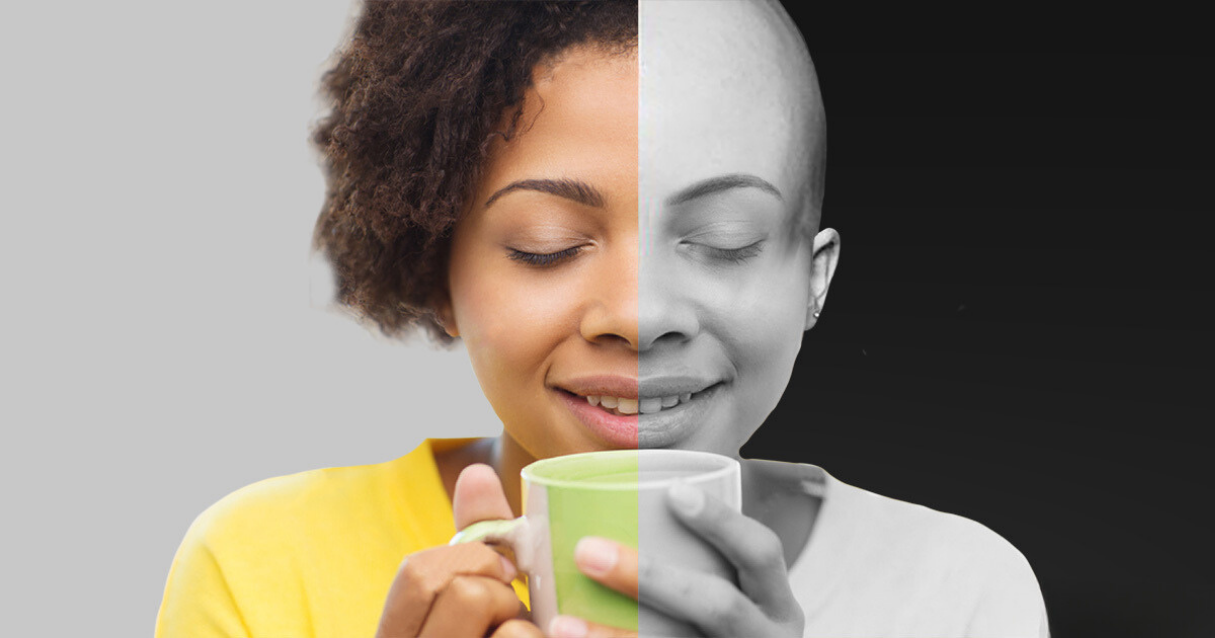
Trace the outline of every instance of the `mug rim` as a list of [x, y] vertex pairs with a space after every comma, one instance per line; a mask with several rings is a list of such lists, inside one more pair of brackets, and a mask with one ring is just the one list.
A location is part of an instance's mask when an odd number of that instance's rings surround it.
[[[715, 453], [693, 450], [643, 449], [639, 450], [607, 450], [556, 456], [536, 461], [524, 467], [520, 472], [521, 476], [528, 484], [573, 489], [592, 489], [598, 491], [629, 491], [670, 487], [678, 483], [695, 484], [714, 481], [741, 471], [740, 463], [735, 459]], [[537, 475], [537, 470], [543, 470], [555, 465], [573, 464], [588, 457], [598, 458], [630, 456], [638, 458], [640, 464], [642, 456], [693, 457], [717, 463], [719, 467], [687, 477], [640, 480], [628, 483], [612, 482], [601, 482], [594, 479], [574, 480], [548, 477]]]

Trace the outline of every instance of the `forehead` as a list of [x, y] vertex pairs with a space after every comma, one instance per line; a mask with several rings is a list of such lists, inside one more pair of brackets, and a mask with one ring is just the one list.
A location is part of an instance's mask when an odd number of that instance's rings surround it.
[[516, 134], [508, 141], [500, 138], [494, 138], [485, 171], [478, 187], [477, 201], [483, 204], [491, 192], [513, 181], [531, 179], [577, 179], [614, 194], [629, 193], [635, 198], [635, 180], [637, 172], [638, 80], [636, 57], [630, 54], [608, 53], [594, 47], [579, 47], [535, 68], [532, 85], [525, 96]]
[[752, 173], [775, 183], [788, 196], [805, 185], [810, 147], [815, 142], [809, 122], [820, 115], [813, 71], [798, 33], [780, 9], [765, 2], [741, 0], [656, 0], [640, 4], [640, 146], [643, 186], [677, 188], [691, 182], [723, 174]]

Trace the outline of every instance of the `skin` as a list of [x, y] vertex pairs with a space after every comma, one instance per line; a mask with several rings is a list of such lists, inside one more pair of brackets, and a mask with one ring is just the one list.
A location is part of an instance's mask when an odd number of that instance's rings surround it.
[[[688, 370], [719, 387], [684, 426], [671, 419], [641, 417], [640, 445], [702, 450], [739, 458], [738, 451], [774, 409], [788, 383], [804, 331], [813, 327], [824, 305], [839, 255], [839, 234], [818, 227], [824, 123], [814, 70], [798, 33], [778, 6], [759, 2], [666, 0], [641, 4], [642, 114], [639, 145], [642, 239], [639, 366], [643, 398], [648, 383]], [[593, 543], [602, 556], [579, 561], [585, 573], [620, 591], [640, 595], [642, 603], [698, 626], [706, 636], [802, 636], [803, 614], [789, 588], [786, 569], [805, 546], [820, 503], [791, 486], [787, 474], [741, 459], [744, 470], [744, 515], [737, 514], [703, 493], [671, 494], [672, 509], [685, 524], [722, 552], [738, 569], [739, 585], [652, 559], [610, 542]], [[561, 618], [555, 636], [617, 635], [621, 632]], [[606, 571], [590, 569], [595, 562], [615, 565]], [[705, 183], [729, 186], [706, 194]]]
[[[642, 207], [639, 212], [645, 242], [639, 287], [642, 341], [639, 358], [642, 385], [665, 374], [691, 369], [706, 381], [720, 383], [705, 417], [672, 437], [650, 429], [643, 415], [641, 444], [699, 450], [734, 456], [773, 410], [787, 386], [804, 330], [813, 326], [815, 311], [822, 309], [838, 250], [838, 235], [827, 229], [812, 243], [791, 229], [791, 220], [804, 219], [817, 226], [818, 213], [808, 192], [811, 152], [821, 143], [811, 121], [822, 109], [798, 108], [818, 104], [810, 64], [794, 34], [786, 33], [778, 15], [757, 2], [667, 1], [642, 4], [642, 112], [640, 134]], [[734, 180], [719, 191], [697, 195], [697, 186], [725, 177]]]
[[[580, 46], [536, 67], [533, 87], [526, 93], [518, 133], [510, 141], [496, 140], [481, 180], [452, 237], [447, 296], [435, 303], [447, 333], [463, 340], [482, 388], [505, 428], [501, 436], [438, 456], [436, 460], [453, 501], [458, 530], [478, 520], [509, 518], [520, 514], [520, 469], [538, 458], [636, 445], [635, 437], [625, 442], [606, 440], [585, 426], [571, 411], [559, 389], [589, 375], [609, 375], [637, 388], [639, 226], [638, 221], [638, 69], [636, 56]], [[467, 548], [434, 548], [407, 557], [398, 572], [381, 619], [380, 636], [453, 635], [486, 635], [490, 629], [540, 635], [537, 627], [523, 621], [504, 622], [518, 610], [508, 609], [512, 571], [496, 565], [483, 553], [471, 564]], [[532, 180], [576, 180], [595, 191], [597, 201], [589, 204], [549, 192], [512, 186]], [[468, 614], [460, 610], [474, 608], [495, 613]]]
[[[449, 297], [439, 311], [449, 333], [463, 340], [482, 388], [506, 429], [487, 459], [506, 478], [507, 494], [519, 494], [518, 469], [539, 458], [609, 448], [572, 415], [555, 388], [568, 380], [598, 373], [636, 380], [638, 230], [637, 211], [637, 65], [635, 57], [606, 54], [592, 47], [565, 52], [561, 59], [537, 70], [535, 87], [526, 95], [519, 136], [494, 148], [484, 176], [453, 237], [449, 271]], [[602, 198], [599, 206], [586, 205], [558, 195], [520, 188], [501, 194], [487, 207], [491, 195], [522, 180], [575, 179], [594, 189]], [[517, 250], [530, 255], [551, 255], [574, 249], [577, 253], [541, 267], [512, 257]]]
[[[471, 636], [491, 636], [495, 638], [538, 638], [543, 635], [540, 629], [524, 618], [526, 610], [509, 584], [518, 574], [512, 563], [480, 542], [448, 547], [438, 547], [411, 554], [403, 561], [387, 596], [376, 636], [380, 638]], [[453, 504], [456, 523], [459, 530], [477, 521], [509, 518], [512, 512], [494, 471], [486, 465], [474, 465], [466, 468], [454, 490]]]
[[[448, 297], [436, 304], [450, 334], [463, 338], [480, 383], [505, 428], [502, 436], [437, 459], [456, 510], [457, 526], [519, 514], [519, 469], [534, 459], [611, 447], [576, 420], [552, 390], [553, 379], [594, 372], [639, 378], [640, 393], [690, 369], [715, 388], [690, 426], [668, 427], [679, 419], [641, 416], [639, 445], [711, 451], [738, 458], [738, 450], [774, 409], [790, 377], [803, 332], [813, 327], [838, 260], [839, 237], [832, 229], [819, 230], [815, 193], [821, 168], [822, 110], [810, 60], [788, 18], [765, 3], [667, 0], [642, 4], [641, 82], [636, 60], [580, 48], [537, 70], [537, 84], [524, 103], [525, 133], [495, 148], [485, 175], [453, 238]], [[583, 573], [664, 613], [694, 623], [707, 635], [801, 636], [803, 615], [789, 588], [786, 567], [804, 548], [819, 504], [760, 466], [744, 461], [744, 514], [694, 490], [671, 494], [672, 512], [737, 566], [739, 585], [687, 570], [601, 539], [584, 539], [575, 555]], [[380, 636], [423, 635], [433, 627], [485, 636], [490, 630], [539, 631], [511, 615], [510, 570], [482, 555], [477, 563], [458, 548], [436, 548], [407, 557], [386, 604]], [[550, 194], [516, 190], [485, 205], [495, 192], [518, 180], [565, 177], [582, 180], [603, 194], [601, 206], [575, 204]], [[619, 636], [627, 633], [562, 616], [546, 629], [550, 636]], [[510, 259], [508, 250], [554, 253], [580, 245], [574, 257], [542, 269]], [[748, 177], [707, 194], [705, 180], [741, 175]], [[457, 613], [472, 606], [487, 612], [476, 615]]]

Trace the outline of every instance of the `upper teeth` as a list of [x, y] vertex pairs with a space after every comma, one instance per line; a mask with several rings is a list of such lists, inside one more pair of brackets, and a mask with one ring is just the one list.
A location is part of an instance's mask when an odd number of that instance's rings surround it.
[[643, 414], [655, 413], [665, 408], [670, 408], [690, 400], [692, 393], [657, 398], [629, 399], [610, 396], [601, 396], [591, 395], [585, 397], [589, 404], [593, 406], [602, 406], [609, 409], [614, 409], [623, 414], [635, 414], [639, 411]]

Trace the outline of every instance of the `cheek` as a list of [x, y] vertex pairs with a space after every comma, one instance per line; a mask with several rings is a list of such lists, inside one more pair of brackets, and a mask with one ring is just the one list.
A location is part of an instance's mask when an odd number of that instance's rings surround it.
[[450, 281], [453, 310], [461, 337], [483, 390], [500, 417], [506, 420], [517, 410], [510, 406], [525, 404], [543, 393], [546, 372], [560, 343], [572, 334], [577, 315], [567, 285], [549, 273], [535, 272], [493, 256], [453, 260]]
[[711, 310], [706, 308], [702, 329], [720, 342], [735, 370], [740, 412], [738, 416], [752, 429], [757, 428], [780, 400], [791, 375], [794, 362], [800, 349], [804, 326], [809, 284], [807, 276], [800, 276], [802, 271], [786, 263], [782, 267], [762, 269], [738, 280], [719, 279], [712, 286], [716, 289], [708, 297], [716, 299]]
[[704, 329], [713, 333], [732, 346], [733, 354], [745, 361], [762, 359], [790, 351], [795, 355], [804, 326], [806, 306], [808, 302], [809, 278], [798, 260], [789, 259], [771, 262], [733, 272], [726, 271], [716, 276], [700, 275], [700, 296], [704, 305], [702, 315], [705, 319]]
[[755, 285], [737, 291], [729, 308], [723, 308], [717, 316], [718, 330], [729, 345], [732, 358], [739, 369], [739, 374], [748, 385], [759, 383], [770, 385], [779, 381], [779, 388], [783, 389], [800, 346], [804, 323], [805, 308], [801, 300], [804, 295], [780, 285]]
[[462, 339], [474, 363], [495, 368], [486, 371], [497, 373], [512, 371], [517, 374], [533, 368], [543, 361], [558, 333], [562, 299], [525, 285], [503, 272], [504, 269], [487, 269], [472, 277], [452, 279], [452, 295], [456, 318]]

